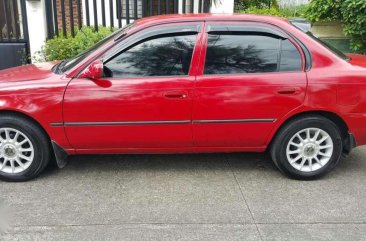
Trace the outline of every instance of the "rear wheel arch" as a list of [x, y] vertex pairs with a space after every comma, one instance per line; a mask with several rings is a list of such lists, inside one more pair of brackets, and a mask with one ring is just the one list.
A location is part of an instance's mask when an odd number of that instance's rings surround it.
[[303, 118], [304, 117], [315, 116], [319, 116], [327, 119], [331, 121], [337, 125], [341, 133], [344, 143], [349, 137], [349, 133], [348, 135], [349, 128], [346, 122], [337, 114], [333, 112], [323, 111], [308, 111], [304, 112], [298, 113], [285, 120], [275, 131], [273, 135], [271, 137], [268, 145], [267, 146], [267, 150], [270, 149], [273, 143], [281, 129], [283, 129], [286, 125], [294, 120]]

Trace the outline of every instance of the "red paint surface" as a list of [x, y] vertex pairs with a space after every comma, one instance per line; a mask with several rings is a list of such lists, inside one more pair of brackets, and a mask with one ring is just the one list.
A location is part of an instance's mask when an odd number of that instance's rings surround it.
[[[204, 76], [203, 71], [206, 48], [207, 35], [202, 31], [198, 37], [190, 70], [188, 76], [123, 79], [110, 79], [92, 80], [77, 77], [93, 61], [100, 59], [117, 45], [114, 41], [107, 42], [90, 56], [64, 75], [54, 74], [51, 70], [54, 63], [31, 65], [0, 71], [0, 110], [19, 112], [32, 118], [42, 126], [51, 138], [70, 153], [157, 153], [263, 151], [284, 122], [290, 118], [299, 114], [312, 111], [323, 111], [336, 114], [345, 121], [349, 130], [355, 137], [358, 145], [366, 145], [366, 56], [350, 55], [351, 61], [344, 61], [291, 25], [286, 19], [251, 15], [205, 15], [170, 15], [148, 18], [137, 21], [136, 26], [128, 32], [128, 37], [139, 31], [148, 31], [152, 27], [163, 24], [182, 24], [182, 22], [199, 22], [204, 26], [204, 21], [241, 21], [241, 24], [258, 21], [280, 31], [288, 31], [307, 46], [312, 56], [312, 68], [308, 71], [237, 75], [218, 75]], [[51, 126], [51, 123], [78, 122], [107, 122], [180, 121], [186, 120], [191, 122], [184, 124], [117, 125], [108, 126]], [[268, 119], [276, 121], [263, 123], [194, 123], [198, 120]], [[175, 98], [182, 94], [185, 98]]]

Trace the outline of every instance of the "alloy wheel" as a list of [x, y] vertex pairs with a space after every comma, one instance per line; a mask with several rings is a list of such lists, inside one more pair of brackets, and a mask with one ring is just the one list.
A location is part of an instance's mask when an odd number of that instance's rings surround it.
[[18, 130], [11, 128], [0, 128], [0, 171], [9, 174], [16, 174], [24, 171], [29, 168], [32, 163], [34, 159], [34, 148], [32, 143], [28, 137], [22, 132]]
[[329, 134], [325, 131], [321, 129], [317, 128], [307, 128], [298, 132], [292, 137], [288, 143], [286, 150], [286, 155], [288, 161], [292, 167], [299, 171], [306, 172], [310, 172], [318, 170], [325, 166], [331, 158], [333, 153], [333, 143], [332, 139]]

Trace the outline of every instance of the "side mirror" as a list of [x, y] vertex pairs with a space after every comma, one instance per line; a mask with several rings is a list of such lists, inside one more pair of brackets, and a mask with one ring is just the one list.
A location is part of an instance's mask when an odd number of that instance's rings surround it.
[[93, 80], [97, 80], [103, 77], [103, 63], [101, 60], [97, 60], [93, 62], [79, 75], [79, 78], [87, 78]]

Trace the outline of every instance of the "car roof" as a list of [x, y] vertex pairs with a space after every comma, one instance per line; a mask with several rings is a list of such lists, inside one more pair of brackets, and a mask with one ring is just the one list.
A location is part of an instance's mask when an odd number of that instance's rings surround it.
[[280, 17], [269, 16], [265, 15], [245, 14], [212, 14], [205, 13], [201, 14], [170, 14], [147, 17], [140, 19], [135, 22], [135, 26], [139, 26], [160, 23], [178, 22], [201, 21], [259, 21], [273, 23], [287, 22], [288, 24], [288, 19]]

